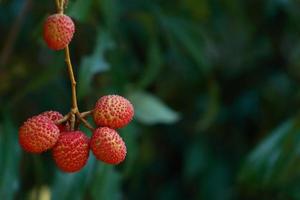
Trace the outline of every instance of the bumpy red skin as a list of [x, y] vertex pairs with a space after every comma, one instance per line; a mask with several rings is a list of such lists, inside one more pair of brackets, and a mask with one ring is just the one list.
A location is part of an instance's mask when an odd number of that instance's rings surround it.
[[19, 132], [19, 142], [22, 148], [26, 151], [32, 153], [41, 153], [50, 149], [55, 145], [59, 137], [60, 132], [58, 128], [49, 118], [44, 116], [39, 115], [33, 117], [29, 119], [20, 127]]
[[107, 127], [103, 127], [95, 130], [92, 136], [90, 143], [91, 149], [93, 153], [97, 159], [109, 164], [113, 164], [115, 165], [120, 163], [125, 159], [126, 155], [127, 152], [125, 143], [115, 130]]
[[69, 173], [78, 171], [84, 167], [87, 162], [89, 155], [89, 140], [88, 138], [83, 132], [79, 131], [71, 131], [69, 132], [65, 132], [61, 133], [61, 134], [58, 141], [54, 147], [52, 151], [52, 155], [54, 160], [56, 164], [61, 170], [65, 172], [69, 172]]
[[[40, 115], [48, 117], [53, 123], [55, 123], [59, 120], [63, 118], [63, 115], [60, 113], [56, 111], [46, 111], [40, 114]], [[64, 123], [65, 124], [61, 124], [57, 125], [60, 131], [60, 132], [64, 132], [69, 130], [69, 125]]]
[[103, 126], [112, 128], [116, 129], [117, 128], [121, 128], [125, 126], [132, 120], [134, 113], [134, 109], [132, 105], [128, 100], [121, 96], [115, 95], [109, 95], [101, 97], [97, 102], [94, 108], [93, 117], [96, 125], [99, 126]]
[[72, 20], [69, 16], [61, 14], [53, 14], [48, 17], [44, 23], [43, 32], [43, 36], [46, 43], [49, 48], [53, 50], [59, 50], [63, 49], [69, 44], [73, 37], [73, 35], [75, 31], [75, 26]]

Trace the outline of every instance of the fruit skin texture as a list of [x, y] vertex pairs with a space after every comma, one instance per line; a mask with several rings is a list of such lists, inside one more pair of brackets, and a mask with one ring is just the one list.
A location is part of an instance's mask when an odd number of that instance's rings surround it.
[[[57, 111], [46, 111], [40, 114], [40, 115], [48, 117], [53, 123], [54, 123], [63, 118], [63, 115]], [[56, 126], [59, 128], [60, 132], [64, 132], [69, 130], [69, 125], [67, 124], [60, 124]]]
[[67, 172], [74, 172], [78, 171], [84, 167], [88, 159], [89, 155], [89, 140], [88, 138], [83, 132], [79, 131], [72, 131], [68, 132], [65, 132], [61, 133], [57, 143], [54, 147], [52, 151], [52, 155], [54, 160], [56, 164], [62, 171]]
[[103, 126], [113, 128], [121, 128], [125, 126], [132, 120], [134, 113], [134, 109], [132, 105], [128, 100], [121, 96], [115, 95], [109, 95], [101, 97], [95, 104], [93, 116], [96, 126]]
[[32, 153], [41, 153], [52, 148], [56, 143], [59, 137], [60, 132], [58, 128], [49, 118], [44, 116], [39, 115], [28, 119], [20, 128], [19, 131], [19, 142], [22, 148], [26, 151]]
[[95, 130], [92, 136], [90, 143], [91, 149], [93, 153], [97, 159], [109, 164], [118, 164], [124, 160], [127, 152], [125, 143], [115, 130], [107, 127], [103, 127]]
[[51, 121], [55, 122], [63, 118], [63, 115], [57, 111], [46, 111], [40, 114], [41, 115], [48, 117]]
[[48, 17], [44, 23], [43, 32], [43, 37], [48, 47], [53, 50], [59, 50], [63, 49], [69, 44], [73, 37], [73, 35], [75, 31], [75, 26], [72, 20], [69, 16], [62, 14], [53, 14]]

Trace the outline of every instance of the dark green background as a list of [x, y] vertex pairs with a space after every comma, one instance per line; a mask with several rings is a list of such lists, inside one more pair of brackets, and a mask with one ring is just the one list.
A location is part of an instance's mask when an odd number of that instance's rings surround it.
[[[53, 200], [91, 200], [146, 199], [171, 200], [184, 199], [227, 200], [293, 200], [300, 199], [300, 118], [298, 112], [300, 102], [300, 1], [294, 0], [105, 0], [70, 0], [66, 13], [74, 19], [76, 26], [76, 33], [70, 46], [72, 59], [78, 83], [78, 98], [81, 111], [90, 110], [98, 98], [106, 94], [121, 94], [130, 99], [135, 107], [136, 115], [132, 123], [119, 131], [127, 144], [128, 154], [125, 162], [118, 166], [110, 166], [96, 160], [91, 153], [87, 166], [80, 173], [68, 174], [60, 172], [54, 164], [49, 152], [39, 155], [34, 155], [23, 152], [18, 145], [18, 127], [29, 117], [47, 110], [57, 110], [65, 114], [70, 109], [70, 86], [64, 61], [63, 51], [55, 52], [47, 48], [42, 39], [42, 24], [47, 16], [55, 12], [55, 0], [0, 0], [0, 200], [23, 199], [37, 199], [46, 200], [50, 193]], [[84, 130], [90, 136], [91, 132]]]

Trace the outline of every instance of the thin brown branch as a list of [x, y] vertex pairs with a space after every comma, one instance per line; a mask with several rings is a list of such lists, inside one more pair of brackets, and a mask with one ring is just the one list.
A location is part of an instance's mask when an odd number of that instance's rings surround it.
[[55, 122], [56, 126], [57, 125], [61, 124], [69, 120], [70, 116], [70, 113], [69, 113], [66, 115], [61, 119]]
[[58, 14], [60, 11], [60, 0], [55, 0], [56, 7]]
[[78, 112], [77, 111], [76, 115], [78, 119], [82, 122], [84, 126], [92, 131], [94, 131], [94, 128], [88, 121], [81, 117], [80, 113]]
[[77, 117], [76, 120], [74, 130], [78, 130], [79, 126], [81, 122]]
[[65, 0], [60, 0], [60, 8], [61, 14], [63, 14], [64, 8], [64, 6]]
[[74, 131], [76, 119], [75, 114], [71, 112], [70, 115], [70, 119], [69, 120], [71, 125], [70, 129], [72, 130], [70, 131]]
[[63, 5], [64, 0], [55, 0], [56, 7], [57, 13], [62, 14], [63, 14], [64, 9], [63, 8], [62, 3]]
[[65, 60], [67, 64], [68, 72], [71, 83], [72, 95], [72, 112], [75, 113], [78, 111], [77, 99], [76, 94], [76, 83], [74, 75], [73, 68], [71, 62], [69, 49], [68, 45], [65, 49]]
[[93, 111], [94, 110], [91, 110], [87, 111], [80, 113], [80, 115], [82, 118], [86, 118], [87, 116], [92, 115]]

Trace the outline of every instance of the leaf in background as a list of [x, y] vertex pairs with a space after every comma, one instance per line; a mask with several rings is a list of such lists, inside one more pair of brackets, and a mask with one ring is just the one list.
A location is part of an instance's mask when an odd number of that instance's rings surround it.
[[182, 1], [183, 7], [192, 15], [198, 20], [207, 20], [208, 18], [211, 14], [210, 6], [209, 4], [209, 0], [200, 0], [202, 1], [196, 0], [185, 0], [187, 1]]
[[170, 124], [175, 122], [179, 120], [179, 114], [174, 111], [165, 105], [161, 100], [149, 93], [136, 91], [138, 92], [136, 92], [130, 93], [129, 98], [133, 104], [135, 109], [135, 115], [136, 119], [143, 123], [148, 124], [154, 124], [159, 123]]
[[140, 80], [138, 84], [137, 82], [137, 86], [139, 89], [143, 89], [145, 88], [151, 84], [159, 74], [163, 60], [162, 59], [161, 51], [159, 45], [157, 41], [153, 41], [150, 43], [150, 47], [148, 48], [147, 57], [147, 65], [145, 70], [143, 73], [143, 75]]
[[208, 166], [209, 156], [210, 156], [205, 148], [205, 146], [199, 142], [192, 144], [187, 148], [186, 149], [184, 159], [185, 157], [184, 168], [184, 177], [188, 180], [192, 180], [194, 177], [194, 179], [202, 173]]
[[125, 177], [129, 177], [135, 173], [135, 164], [136, 162], [140, 151], [139, 150], [139, 145], [137, 141], [139, 130], [137, 125], [133, 122], [128, 126], [125, 127], [120, 130], [120, 134], [123, 139], [125, 143], [127, 148], [127, 152], [126, 159], [124, 163], [124, 167], [122, 171], [122, 175]]
[[12, 123], [12, 119], [5, 114], [3, 123], [0, 127], [0, 184], [0, 199], [10, 200], [15, 199], [15, 194], [19, 188], [19, 169], [20, 157], [21, 153], [18, 141], [18, 133], [16, 127]]
[[79, 99], [86, 95], [90, 90], [90, 84], [93, 76], [97, 73], [99, 73], [105, 71], [109, 69], [109, 62], [108, 64], [104, 56], [106, 52], [106, 51], [112, 49], [114, 45], [112, 41], [107, 32], [102, 31], [102, 32], [98, 34], [97, 42], [94, 49], [93, 54], [85, 57], [83, 58], [80, 66], [79, 75], [78, 93], [78, 97]]
[[93, 178], [93, 181], [91, 185], [91, 191], [92, 199], [95, 200], [100, 200], [98, 199], [105, 200], [112, 200], [123, 199], [121, 195], [120, 187], [121, 181], [121, 175], [117, 172], [115, 170], [113, 166], [101, 163], [99, 163], [97, 169]]
[[104, 16], [105, 21], [108, 26], [110, 31], [112, 31], [116, 28], [119, 21], [120, 9], [121, 9], [119, 4], [117, 0], [99, 0], [99, 2], [101, 6], [101, 10]]
[[43, 72], [42, 70], [38, 73], [34, 74], [30, 77], [29, 78], [27, 83], [23, 85], [22, 86], [11, 98], [7, 101], [8, 107], [12, 107], [22, 100], [25, 96], [30, 94], [30, 93], [42, 88], [50, 81], [58, 77], [59, 72], [62, 68], [62, 66], [59, 61], [63, 59], [60, 54], [53, 57], [53, 67], [46, 68]]
[[208, 98], [206, 106], [205, 105], [206, 109], [200, 120], [199, 119], [196, 125], [196, 129], [200, 131], [204, 131], [208, 129], [213, 123], [217, 116], [219, 112], [220, 106], [220, 93], [218, 84], [213, 80], [210, 80], [208, 83]]
[[89, 183], [93, 180], [94, 174], [94, 165], [96, 164], [96, 160], [95, 157], [90, 155], [88, 161], [87, 165], [79, 172], [75, 173], [65, 173], [58, 170], [54, 179], [51, 190], [51, 199], [77, 200], [80, 200], [84, 198], [85, 192], [88, 188]]
[[93, 1], [89, 0], [76, 0], [74, 3], [70, 2], [69, 1], [70, 7], [69, 11], [70, 9], [69, 15], [73, 18], [81, 22], [86, 22], [88, 18], [88, 16], [91, 12], [92, 4]]
[[248, 157], [245, 162], [239, 173], [239, 180], [242, 182], [252, 184], [258, 187], [261, 186], [273, 186], [284, 185], [288, 183], [293, 181], [296, 177], [300, 177], [300, 134], [299, 136], [300, 130], [299, 124], [297, 124], [297, 120], [293, 119], [288, 121], [284, 123], [272, 133], [257, 146]]
[[187, 21], [185, 21], [179, 18], [172, 17], [160, 16], [160, 20], [164, 28], [171, 37], [175, 38], [177, 42], [180, 46], [184, 47], [188, 54], [195, 62], [198, 68], [199, 69], [203, 72], [207, 72], [209, 70], [210, 66], [207, 59], [204, 58], [203, 48], [204, 44], [204, 38], [198, 27], [197, 25]]

